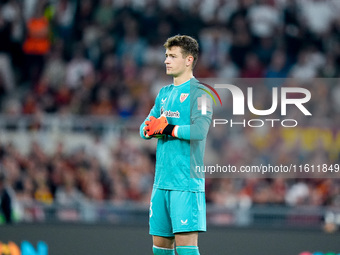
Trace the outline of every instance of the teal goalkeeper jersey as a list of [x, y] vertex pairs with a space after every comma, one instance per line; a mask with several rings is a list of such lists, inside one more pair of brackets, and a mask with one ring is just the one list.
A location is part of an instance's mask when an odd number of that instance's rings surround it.
[[[156, 164], [154, 184], [155, 188], [171, 190], [192, 191], [204, 191], [205, 187], [204, 178], [192, 178], [189, 170], [194, 171], [196, 166], [202, 167], [205, 149], [206, 138], [212, 118], [212, 109], [211, 100], [207, 100], [206, 114], [202, 114], [200, 99], [205, 92], [201, 89], [206, 89], [197, 79], [193, 78], [188, 81], [178, 86], [170, 85], [163, 87], [160, 91], [155, 101], [155, 104], [151, 110], [146, 120], [151, 116], [158, 118], [163, 114], [165, 115], [169, 124], [178, 125], [177, 138], [170, 136], [165, 136], [162, 138], [158, 139], [156, 155]], [[145, 125], [145, 120], [140, 127], [140, 134], [142, 138], [147, 139], [142, 132]]]

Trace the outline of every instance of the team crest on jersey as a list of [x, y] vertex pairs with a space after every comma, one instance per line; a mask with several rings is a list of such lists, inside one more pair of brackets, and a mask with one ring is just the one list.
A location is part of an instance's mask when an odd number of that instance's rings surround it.
[[180, 102], [182, 103], [186, 100], [189, 95], [189, 93], [182, 93], [180, 96]]

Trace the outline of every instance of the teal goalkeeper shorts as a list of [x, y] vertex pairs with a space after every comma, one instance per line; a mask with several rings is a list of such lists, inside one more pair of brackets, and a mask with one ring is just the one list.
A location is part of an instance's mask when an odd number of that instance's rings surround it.
[[205, 192], [199, 192], [181, 191], [173, 190], [166, 190], [154, 188], [151, 197], [149, 217], [150, 233], [151, 235], [167, 237], [173, 237], [175, 233], [200, 231], [206, 231], [206, 215]]

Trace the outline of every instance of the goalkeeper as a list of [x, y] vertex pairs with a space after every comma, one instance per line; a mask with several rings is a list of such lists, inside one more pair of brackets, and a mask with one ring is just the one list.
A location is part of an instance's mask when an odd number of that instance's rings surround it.
[[198, 42], [191, 37], [178, 35], [168, 39], [164, 45], [166, 50], [165, 57], [166, 73], [173, 77], [173, 84], [163, 87], [160, 91], [148, 116], [139, 129], [142, 138], [147, 139], [153, 138], [158, 139], [156, 157], [156, 166], [154, 184], [150, 204], [150, 233], [153, 237], [153, 255], [175, 255], [175, 245], [178, 255], [199, 255], [198, 242], [198, 232], [206, 231], [205, 186], [204, 179], [199, 176], [191, 179], [190, 170], [196, 165], [202, 166], [205, 148], [206, 137], [211, 123], [212, 111], [211, 100], [206, 101], [204, 106], [206, 111], [202, 111], [203, 103], [204, 86], [193, 76], [193, 69], [198, 59]]

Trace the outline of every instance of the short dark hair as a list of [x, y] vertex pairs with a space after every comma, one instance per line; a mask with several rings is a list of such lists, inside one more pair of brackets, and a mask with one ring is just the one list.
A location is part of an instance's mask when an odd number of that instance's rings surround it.
[[183, 55], [185, 57], [189, 56], [187, 55], [192, 55], [194, 59], [192, 67], [196, 65], [198, 57], [199, 50], [199, 46], [197, 41], [193, 38], [189, 36], [185, 35], [177, 35], [167, 39], [167, 40], [164, 44], [165, 49], [170, 49], [171, 47], [176, 46], [180, 47]]

